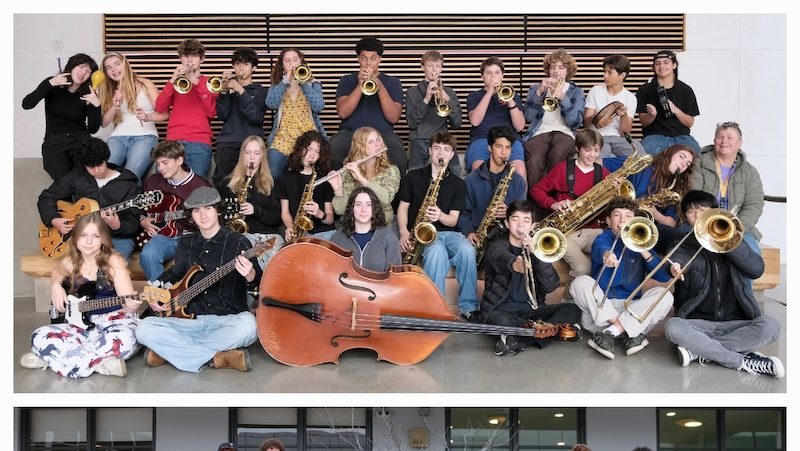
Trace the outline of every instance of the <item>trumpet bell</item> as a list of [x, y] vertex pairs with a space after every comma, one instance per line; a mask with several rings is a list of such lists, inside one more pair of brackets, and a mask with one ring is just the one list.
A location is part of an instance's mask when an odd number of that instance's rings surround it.
[[296, 80], [300, 83], [305, 83], [311, 79], [311, 71], [308, 65], [300, 65], [293, 70], [293, 74]]
[[185, 94], [189, 92], [192, 86], [192, 84], [187, 77], [180, 77], [176, 79], [173, 85], [175, 90], [180, 94]]
[[444, 103], [436, 106], [436, 114], [441, 117], [447, 117], [449, 116], [451, 112], [451, 108], [448, 104]]
[[648, 251], [653, 248], [658, 240], [659, 234], [654, 222], [645, 218], [639, 217], [635, 217], [627, 222], [620, 231], [620, 238], [627, 248], [635, 252], [641, 252]]
[[717, 208], [704, 211], [698, 218], [694, 226], [694, 232], [699, 243], [704, 248], [715, 253], [726, 253], [736, 248], [741, 242], [743, 238], [743, 227], [741, 222], [737, 217], [727, 210]]
[[561, 231], [553, 227], [545, 227], [536, 231], [532, 237], [533, 247], [533, 253], [541, 262], [554, 262], [561, 259], [565, 255], [567, 247], [566, 237]]
[[209, 91], [213, 93], [220, 93], [223, 88], [223, 79], [220, 77], [209, 77], [206, 82], [206, 86]]
[[428, 222], [421, 222], [413, 229], [414, 236], [418, 242], [424, 245], [428, 245], [436, 239], [437, 235], [437, 231], [435, 227], [432, 223]]
[[377, 85], [375, 81], [371, 79], [367, 79], [362, 82], [361, 87], [361, 92], [365, 95], [369, 96], [373, 95], [377, 93]]
[[542, 104], [543, 109], [549, 112], [553, 112], [557, 109], [559, 105], [559, 101], [554, 97], [545, 97]]
[[515, 94], [515, 90], [512, 86], [505, 84], [498, 86], [497, 93], [498, 99], [504, 102], [512, 100]]

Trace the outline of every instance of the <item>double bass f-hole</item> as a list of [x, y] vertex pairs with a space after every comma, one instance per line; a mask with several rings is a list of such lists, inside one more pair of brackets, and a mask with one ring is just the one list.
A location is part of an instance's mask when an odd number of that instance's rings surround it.
[[345, 278], [346, 280], [349, 276], [347, 272], [341, 272], [338, 278], [340, 284], [345, 287], [349, 289], [366, 292], [371, 294], [367, 298], [367, 300], [372, 301], [376, 299], [376, 293], [372, 289], [365, 287], [350, 284], [344, 281]]

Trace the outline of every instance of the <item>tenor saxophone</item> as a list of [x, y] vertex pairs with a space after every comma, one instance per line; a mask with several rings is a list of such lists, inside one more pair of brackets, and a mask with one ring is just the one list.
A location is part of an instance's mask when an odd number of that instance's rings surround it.
[[305, 187], [293, 221], [292, 236], [296, 238], [300, 237], [304, 233], [313, 229], [314, 225], [313, 221], [305, 212], [304, 207], [307, 202], [312, 202], [316, 176], [316, 171], [312, 167], [312, 172], [311, 179]]
[[490, 227], [496, 223], [496, 216], [495, 211], [498, 206], [505, 202], [505, 198], [515, 171], [514, 165], [509, 163], [507, 166], [506, 173], [498, 184], [492, 197], [488, 205], [485, 213], [476, 231], [478, 242], [476, 249], [477, 253], [477, 266], [481, 265], [485, 249], [487, 235]]
[[424, 246], [429, 244], [435, 240], [437, 236], [437, 231], [434, 225], [426, 219], [426, 212], [429, 207], [435, 206], [438, 196], [441, 182], [444, 178], [447, 169], [447, 165], [440, 161], [441, 168], [435, 179], [430, 184], [416, 217], [412, 230], [409, 249], [403, 256], [403, 264], [417, 264], [421, 255]]
[[[663, 208], [677, 204], [681, 201], [681, 195], [672, 190], [677, 180], [678, 179], [674, 179], [670, 186], [664, 188], [653, 194], [638, 200], [639, 207]], [[654, 219], [649, 211], [642, 209], [641, 208], [638, 215], [653, 221]]]

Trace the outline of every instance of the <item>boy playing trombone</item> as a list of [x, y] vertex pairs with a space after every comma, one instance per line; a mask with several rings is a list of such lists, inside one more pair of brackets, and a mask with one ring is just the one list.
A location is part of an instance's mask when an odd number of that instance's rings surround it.
[[[659, 264], [660, 258], [647, 250], [626, 250], [625, 244], [617, 239], [626, 223], [635, 217], [638, 207], [636, 201], [616, 196], [610, 203], [606, 220], [609, 226], [592, 244], [592, 272], [598, 279], [586, 275], [576, 278], [570, 287], [570, 291], [577, 305], [581, 308], [583, 328], [594, 333], [589, 345], [607, 358], [614, 359], [614, 342], [617, 336], [622, 336], [626, 355], [632, 355], [644, 349], [649, 343], [645, 336], [656, 324], [668, 314], [672, 305], [672, 295], [662, 287], [653, 287], [642, 293], [638, 292], [637, 286], [645, 279], [645, 275]], [[662, 282], [670, 280], [666, 269], [662, 267], [654, 274], [653, 279]], [[625, 300], [632, 295], [633, 303]], [[630, 310], [625, 306], [630, 302]]]

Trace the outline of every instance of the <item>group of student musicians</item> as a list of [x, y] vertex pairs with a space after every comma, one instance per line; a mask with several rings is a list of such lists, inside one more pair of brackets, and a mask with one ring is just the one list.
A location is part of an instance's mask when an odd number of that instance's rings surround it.
[[[160, 91], [148, 80], [136, 74], [123, 54], [111, 51], [102, 59], [103, 84], [90, 86], [97, 64], [84, 53], [71, 57], [63, 73], [44, 80], [23, 102], [24, 109], [45, 101], [47, 128], [42, 148], [44, 167], [55, 182], [41, 193], [38, 206], [43, 223], [71, 236], [71, 248], [51, 274], [53, 308], [64, 312], [66, 296], [93, 282], [93, 297], [134, 294], [126, 263], [137, 235], [145, 237], [139, 260], [150, 285], [166, 287], [180, 280], [194, 263], [206, 268], [196, 278], [233, 260], [236, 269], [200, 293], [186, 308], [197, 319], [151, 316], [139, 319], [142, 301], [134, 297], [117, 306], [94, 312], [92, 329], [57, 323], [37, 328], [21, 365], [75, 378], [97, 373], [124, 377], [126, 361], [144, 345], [147, 366], [168, 364], [192, 373], [208, 367], [251, 369], [247, 347], [256, 340], [256, 322], [248, 301], [272, 255], [302, 233], [330, 241], [352, 252], [356, 265], [381, 272], [403, 262], [416, 262], [444, 295], [446, 274], [453, 266], [458, 284], [458, 307], [464, 321], [527, 327], [539, 321], [593, 333], [588, 345], [613, 360], [615, 339], [621, 337], [625, 355], [633, 355], [648, 346], [647, 333], [674, 309], [675, 315], [666, 321], [666, 337], [676, 345], [681, 364], [708, 361], [754, 374], [785, 375], [781, 360], [755, 351], [779, 337], [779, 323], [761, 313], [750, 282], [764, 271], [755, 225], [763, 207], [763, 191], [758, 171], [744, 158], [740, 126], [732, 121], [717, 125], [713, 144], [701, 148], [688, 132], [699, 111], [692, 88], [678, 79], [678, 60], [672, 51], [659, 51], [653, 58], [654, 77], [633, 94], [622, 86], [631, 66], [624, 54], [603, 59], [604, 83], [592, 87], [587, 94], [572, 81], [578, 66], [567, 50], [558, 49], [543, 58], [544, 78], [530, 87], [525, 100], [503, 83], [504, 63], [497, 57], [487, 58], [479, 67], [484, 86], [466, 97], [470, 136], [463, 170], [457, 157], [458, 144], [449, 130], [462, 127], [462, 108], [456, 92], [442, 83], [444, 57], [437, 51], [426, 51], [420, 60], [424, 78], [404, 92], [400, 80], [380, 70], [383, 43], [369, 36], [356, 44], [357, 70], [342, 77], [336, 90], [336, 110], [341, 120], [338, 133], [329, 140], [319, 116], [325, 105], [321, 87], [297, 48], [281, 50], [267, 89], [252, 80], [259, 61], [254, 49], [238, 48], [220, 82], [203, 74], [204, 46], [195, 39], [184, 40], [178, 47], [179, 64]], [[532, 236], [541, 220], [554, 212], [570, 214], [575, 200], [601, 183], [617, 189], [623, 177], [606, 180], [631, 154], [651, 154], [652, 164], [629, 177], [640, 200], [668, 188], [680, 195], [680, 203], [663, 206], [616, 196], [595, 213], [595, 218], [567, 234], [564, 259], [571, 270], [563, 302], [547, 304], [544, 297], [561, 284], [552, 263], [532, 254]], [[711, 253], [690, 236], [652, 278], [661, 283], [679, 275], [674, 293], [654, 282], [643, 292], [636, 289], [674, 241], [688, 232], [703, 211], [718, 207], [735, 211], [744, 228], [744, 244], [726, 253]], [[151, 190], [160, 190], [186, 217], [165, 224], [138, 208], [84, 215], [76, 221], [59, 217], [55, 202], [90, 197], [104, 207]], [[641, 208], [650, 212], [661, 233], [655, 250], [632, 251], [616, 237]], [[515, 354], [530, 345], [545, 346], [551, 339], [501, 335], [494, 348], [497, 355]], [[276, 245], [263, 256], [248, 258], [240, 254], [255, 243], [273, 237]], [[435, 226], [435, 238], [422, 245], [412, 230], [422, 221]], [[406, 145], [392, 131], [404, 108], [411, 132]], [[216, 171], [209, 182], [213, 140], [209, 120], [215, 117], [223, 122], [213, 155]], [[485, 286], [481, 300], [477, 294], [477, 254], [481, 254]], [[644, 138], [634, 143], [627, 137], [638, 113]], [[265, 109], [276, 111], [267, 140], [262, 138]], [[101, 126], [114, 125], [107, 142], [90, 136]], [[159, 142], [153, 122], [168, 121], [166, 140]], [[592, 120], [609, 104], [615, 105], [603, 124]], [[483, 231], [485, 215], [492, 214], [497, 226]], [[682, 267], [699, 248], [699, 257], [681, 274]], [[229, 217], [247, 225], [234, 232]], [[500, 203], [495, 200], [500, 184], [506, 192]], [[151, 302], [152, 311], [164, 310], [159, 302]]]

